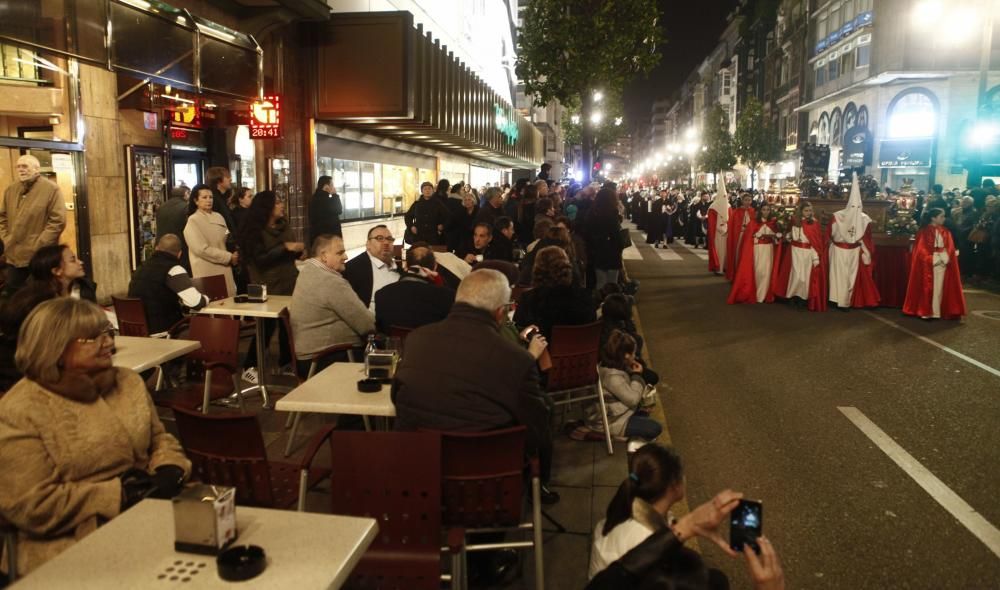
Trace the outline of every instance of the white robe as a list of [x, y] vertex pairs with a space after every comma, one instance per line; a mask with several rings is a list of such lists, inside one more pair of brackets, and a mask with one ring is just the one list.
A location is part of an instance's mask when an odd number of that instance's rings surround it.
[[832, 228], [832, 239], [829, 249], [829, 301], [833, 302], [840, 307], [850, 307], [861, 257], [863, 246], [851, 249], [843, 249], [832, 242], [853, 243], [856, 239], [843, 233], [839, 224], [834, 221]]
[[[932, 256], [933, 293], [932, 296], [932, 318], [940, 318], [940, 314], [944, 279], [949, 259], [947, 252], [943, 251], [939, 252], [935, 251]], [[944, 243], [941, 232], [935, 232], [935, 241], [934, 245], [935, 249], [944, 247]]]
[[721, 222], [717, 216], [716, 218], [714, 244], [719, 264], [719, 272], [724, 272], [726, 264], [727, 244], [727, 223]]
[[[753, 258], [756, 292], [756, 299], [758, 303], [763, 303], [767, 297], [770, 287], [771, 273], [773, 268], [774, 250], [774, 244], [755, 244], [753, 250]], [[773, 237], [776, 235], [769, 226], [763, 225], [754, 235], [754, 239], [769, 236]]]
[[[802, 248], [791, 244], [791, 267], [786, 292], [786, 298], [798, 297], [804, 300], [808, 300], [812, 269], [819, 264], [820, 258], [815, 245], [810, 244], [812, 248]], [[790, 241], [810, 243], [809, 239], [801, 227], [793, 227], [790, 234]]]

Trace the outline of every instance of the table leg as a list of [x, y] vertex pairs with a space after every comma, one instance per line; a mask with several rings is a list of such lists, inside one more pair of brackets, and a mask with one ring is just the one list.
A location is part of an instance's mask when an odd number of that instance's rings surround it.
[[258, 372], [258, 387], [261, 394], [264, 408], [269, 408], [270, 402], [266, 384], [266, 378], [268, 374], [267, 367], [266, 348], [264, 340], [264, 319], [258, 319], [255, 329], [256, 333], [256, 341]]

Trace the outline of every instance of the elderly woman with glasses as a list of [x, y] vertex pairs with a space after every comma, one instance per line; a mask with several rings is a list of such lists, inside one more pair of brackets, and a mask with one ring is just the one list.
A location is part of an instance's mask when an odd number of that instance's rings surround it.
[[0, 515], [18, 528], [18, 566], [21, 573], [30, 572], [145, 497], [170, 498], [178, 492], [191, 466], [176, 439], [164, 430], [143, 381], [134, 371], [113, 367], [114, 331], [102, 309], [92, 303], [65, 297], [41, 303], [27, 318], [20, 330], [15, 360], [24, 377], [0, 401]]

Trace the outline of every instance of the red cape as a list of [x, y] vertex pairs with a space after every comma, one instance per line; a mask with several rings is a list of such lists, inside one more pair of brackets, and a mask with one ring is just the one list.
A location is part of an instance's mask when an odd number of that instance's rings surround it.
[[[819, 256], [820, 264], [811, 269], [809, 285], [808, 307], [809, 311], [826, 311], [828, 295], [827, 289], [828, 271], [828, 245], [825, 239], [819, 222], [815, 221], [810, 224], [805, 223], [801, 226], [812, 247], [816, 250]], [[795, 246], [790, 245], [783, 249], [779, 269], [772, 282], [772, 291], [778, 297], [785, 298], [792, 265], [792, 256]]]
[[717, 253], [716, 240], [716, 229], [718, 221], [718, 212], [710, 208], [707, 216], [708, 224], [707, 246], [709, 255], [708, 260], [708, 270], [711, 272], [720, 272], [723, 267]]
[[[873, 277], [875, 252], [872, 234], [871, 223], [869, 223], [862, 238], [863, 242], [871, 257], [871, 264], [865, 265], [859, 257], [858, 269], [852, 297], [851, 306], [856, 308], [877, 307], [880, 301], [880, 295]], [[836, 221], [832, 219], [827, 228], [826, 235], [827, 244], [832, 243], [832, 230]]]
[[[776, 223], [772, 220], [762, 223], [753, 218], [746, 228], [742, 242], [742, 248], [730, 293], [727, 300], [727, 304], [748, 303], [757, 303], [756, 294], [756, 284], [754, 268], [753, 241], [753, 236], [764, 224], [776, 232]], [[774, 257], [771, 276], [772, 286], [776, 271], [775, 265], [779, 264], [782, 248], [780, 242], [772, 248]], [[764, 303], [773, 303], [774, 294], [773, 288], [769, 290]], [[750, 255], [744, 255], [747, 251]]]
[[953, 240], [949, 231], [942, 227], [926, 226], [917, 233], [911, 257], [911, 268], [903, 310], [904, 314], [922, 317], [930, 317], [933, 313], [932, 305], [933, 295], [933, 260], [935, 232], [941, 233], [945, 250], [949, 258], [943, 282], [940, 314], [943, 319], [958, 319], [966, 315], [966, 305], [960, 276], [959, 261], [956, 255]]
[[751, 215], [751, 224], [753, 209], [751, 208], [738, 207], [730, 210], [728, 226], [725, 274], [727, 280], [733, 281], [738, 263], [736, 259], [737, 249], [737, 244], [743, 223], [744, 216]]

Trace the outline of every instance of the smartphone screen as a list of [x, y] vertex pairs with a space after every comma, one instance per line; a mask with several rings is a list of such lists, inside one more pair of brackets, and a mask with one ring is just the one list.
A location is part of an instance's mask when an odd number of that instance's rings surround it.
[[741, 500], [738, 505], [730, 515], [730, 545], [733, 550], [741, 553], [745, 544], [749, 544], [754, 551], [759, 554], [760, 550], [757, 540], [762, 533], [762, 524], [763, 510], [761, 501], [747, 500]]

